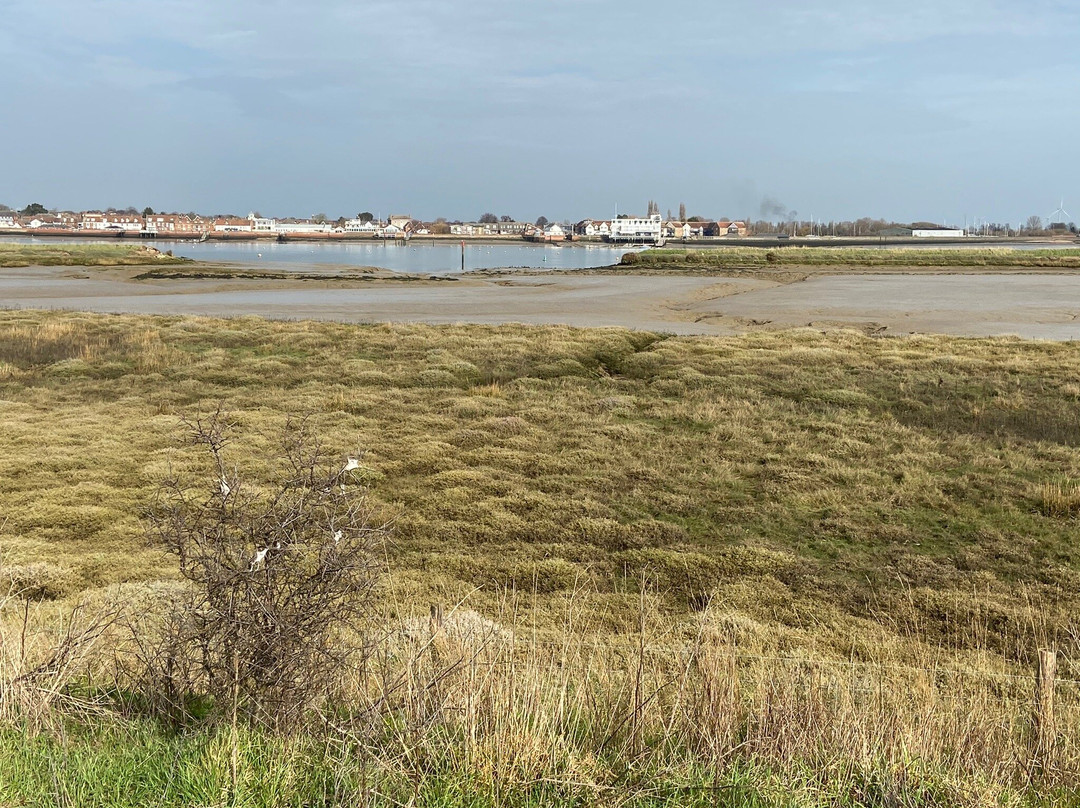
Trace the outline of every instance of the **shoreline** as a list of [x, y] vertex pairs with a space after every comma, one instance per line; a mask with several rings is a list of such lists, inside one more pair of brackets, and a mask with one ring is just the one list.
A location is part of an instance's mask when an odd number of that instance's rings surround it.
[[[578, 236], [559, 242], [542, 242], [515, 235], [501, 236], [478, 236], [434, 234], [413, 237], [407, 240], [401, 238], [385, 239], [368, 234], [348, 233], [279, 234], [275, 233], [221, 232], [207, 234], [206, 242], [198, 232], [154, 235], [132, 232], [119, 233], [88, 230], [39, 229], [35, 231], [0, 229], [0, 241], [9, 238], [40, 239], [46, 241], [56, 239], [83, 239], [125, 244], [150, 242], [201, 243], [264, 242], [319, 244], [353, 243], [415, 246], [456, 244], [461, 242], [482, 246], [515, 245], [541, 247], [599, 247], [613, 248], [643, 246], [603, 241], [600, 237]], [[879, 237], [797, 237], [785, 239], [763, 236], [729, 237], [725, 236], [694, 239], [667, 239], [664, 248], [682, 250], [719, 250], [736, 247], [778, 248], [793, 247], [822, 248], [845, 248], [864, 247], [881, 248], [908, 247], [931, 248], [938, 246], [953, 248], [968, 246], [986, 248], [998, 247], [1006, 249], [1013, 245], [1056, 247], [1080, 247], [1080, 237], [1008, 237], [974, 236], [951, 238]]]
[[825, 331], [851, 329], [878, 336], [928, 333], [974, 337], [1015, 336], [1063, 341], [1080, 340], [1080, 270], [1036, 268], [990, 270], [976, 267], [853, 268], [809, 267], [802, 271], [644, 272], [618, 267], [601, 270], [485, 270], [440, 277], [340, 266], [309, 268], [302, 274], [242, 264], [190, 264], [180, 267], [25, 267], [0, 270], [0, 300], [5, 309], [58, 309], [114, 313], [209, 316], [256, 316], [279, 320], [318, 320], [357, 323], [387, 322], [561, 325], [576, 327], [613, 327], [687, 335], [725, 335], [808, 327]]

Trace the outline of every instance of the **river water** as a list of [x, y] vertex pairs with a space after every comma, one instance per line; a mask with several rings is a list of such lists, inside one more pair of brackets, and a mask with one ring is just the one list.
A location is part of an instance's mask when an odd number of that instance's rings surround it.
[[[418, 238], [408, 245], [375, 241], [326, 242], [210, 241], [199, 243], [158, 240], [146, 243], [164, 251], [171, 250], [177, 255], [207, 262], [239, 262], [249, 265], [268, 264], [279, 270], [302, 269], [318, 265], [375, 267], [405, 273], [442, 275], [461, 271], [461, 247], [459, 242], [425, 242]], [[552, 269], [586, 269], [616, 264], [628, 250], [600, 245], [553, 246], [523, 243], [485, 245], [465, 243], [465, 270], [509, 268]], [[75, 239], [18, 237], [4, 237], [3, 241], [56, 245], [79, 241]], [[141, 243], [135, 239], [121, 241], [93, 240], [93, 243]]]

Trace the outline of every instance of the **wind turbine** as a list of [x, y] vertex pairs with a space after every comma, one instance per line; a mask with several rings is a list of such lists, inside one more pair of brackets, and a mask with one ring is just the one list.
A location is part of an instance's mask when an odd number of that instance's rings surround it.
[[1049, 222], [1052, 224], [1060, 213], [1064, 216], [1062, 223], [1066, 223], [1072, 216], [1063, 208], [1063, 198], [1062, 196], [1059, 206], [1048, 218]]

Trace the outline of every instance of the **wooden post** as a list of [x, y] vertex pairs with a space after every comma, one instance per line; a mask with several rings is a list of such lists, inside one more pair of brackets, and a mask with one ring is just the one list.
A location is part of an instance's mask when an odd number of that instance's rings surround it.
[[465, 242], [463, 239], [460, 243], [461, 247], [461, 272], [464, 273], [465, 269]]
[[1057, 734], [1054, 708], [1057, 655], [1055, 651], [1042, 649], [1038, 654], [1038, 667], [1036, 681], [1036, 703], [1035, 726], [1038, 759], [1042, 762], [1055, 744]]

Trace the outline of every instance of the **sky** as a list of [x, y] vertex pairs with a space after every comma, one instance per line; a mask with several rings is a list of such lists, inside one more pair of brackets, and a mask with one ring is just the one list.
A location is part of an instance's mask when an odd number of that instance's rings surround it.
[[1074, 0], [909, 0], [903, 4], [854, 0], [776, 0], [767, 4], [691, 0], [677, 4], [631, 0], [413, 0], [407, 3], [384, 0], [0, 0], [0, 203], [76, 209], [118, 207], [281, 216], [383, 214], [474, 219], [487, 211], [524, 220], [608, 217], [615, 212], [644, 213], [648, 199], [675, 213], [684, 202], [689, 215], [739, 218], [788, 213], [824, 220], [870, 216], [902, 221], [1019, 223], [1033, 214], [1048, 218], [1060, 202], [1080, 220], [1080, 4]]

